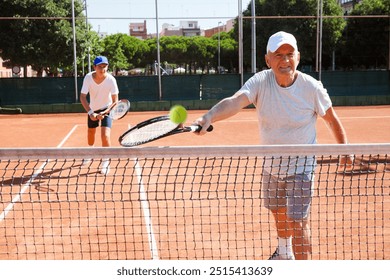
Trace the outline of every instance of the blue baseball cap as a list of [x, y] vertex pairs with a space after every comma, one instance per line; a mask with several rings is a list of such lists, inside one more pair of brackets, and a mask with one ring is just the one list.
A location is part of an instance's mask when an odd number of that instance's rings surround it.
[[109, 64], [108, 61], [107, 57], [103, 56], [97, 56], [94, 61], [94, 65], [97, 65], [95, 66], [102, 64]]

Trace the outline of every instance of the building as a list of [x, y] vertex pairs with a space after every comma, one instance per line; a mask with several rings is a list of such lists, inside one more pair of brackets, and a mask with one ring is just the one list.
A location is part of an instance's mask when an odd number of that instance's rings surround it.
[[145, 19], [143, 23], [130, 23], [129, 28], [129, 35], [137, 38], [140, 39], [144, 40], [148, 38], [147, 31], [146, 21]]
[[228, 20], [223, 26], [222, 22], [219, 22], [219, 25], [216, 27], [211, 28], [204, 31], [204, 36], [207, 37], [211, 37], [215, 34], [216, 34], [220, 32], [228, 32], [234, 28], [234, 25], [235, 19], [230, 19], [232, 20]]
[[201, 29], [199, 28], [198, 23], [197, 21], [180, 21], [180, 25], [177, 27], [170, 24], [163, 24], [161, 33], [159, 34], [162, 36], [183, 36], [187, 37], [200, 36], [202, 35]]
[[341, 6], [344, 12], [344, 15], [346, 15], [350, 14], [356, 4], [357, 4], [362, 1], [360, 0], [338, 0], [339, 5]]
[[9, 67], [8, 69], [6, 63], [4, 63], [4, 61], [0, 56], [0, 78], [7, 78], [12, 77], [12, 71]]
[[201, 34], [201, 30], [198, 26], [198, 22], [196, 21], [180, 21], [180, 27], [183, 33], [183, 36], [190, 37], [196, 36], [200, 36]]

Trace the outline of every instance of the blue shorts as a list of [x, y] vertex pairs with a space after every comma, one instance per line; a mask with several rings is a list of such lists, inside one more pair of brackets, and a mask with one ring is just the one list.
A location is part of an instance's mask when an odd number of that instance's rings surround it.
[[[97, 120], [95, 121], [91, 120], [90, 116], [88, 114], [88, 128], [97, 128], [99, 125], [100, 122], [100, 126], [105, 127], [111, 128], [112, 126], [112, 118], [108, 116], [106, 116], [101, 120]], [[105, 110], [106, 109], [101, 109], [103, 110], [99, 110], [95, 111], [95, 113], [99, 113]]]
[[299, 174], [290, 176], [283, 178], [279, 178], [266, 173], [262, 176], [262, 193], [265, 207], [270, 210], [275, 210], [281, 208], [286, 208], [287, 217], [295, 221], [303, 220], [308, 218], [313, 193], [314, 179], [314, 174], [309, 173], [307, 174]]

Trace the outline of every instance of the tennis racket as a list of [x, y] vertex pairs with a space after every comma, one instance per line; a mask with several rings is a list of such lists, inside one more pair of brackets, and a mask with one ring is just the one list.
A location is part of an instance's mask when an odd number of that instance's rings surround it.
[[112, 104], [111, 105], [102, 115], [105, 116], [107, 116], [113, 119], [113, 120], [117, 120], [121, 119], [126, 115], [130, 108], [130, 103], [129, 101], [125, 99], [122, 99]]
[[[173, 123], [168, 116], [161, 116], [159, 117], [153, 118], [140, 123], [130, 129], [123, 134], [119, 137], [119, 141], [122, 146], [129, 147], [137, 146], [143, 144], [160, 139], [164, 137], [186, 132], [193, 132], [200, 131], [202, 127], [198, 125], [184, 126]], [[213, 130], [213, 126], [209, 126], [207, 130], [209, 132]]]

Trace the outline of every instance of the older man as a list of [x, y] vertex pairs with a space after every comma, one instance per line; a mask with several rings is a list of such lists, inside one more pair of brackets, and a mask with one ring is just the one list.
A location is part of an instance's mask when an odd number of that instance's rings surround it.
[[[233, 116], [243, 108], [251, 104], [255, 105], [259, 122], [260, 144], [264, 145], [285, 144], [316, 144], [316, 124], [317, 116], [321, 116], [326, 122], [336, 138], [337, 143], [347, 143], [347, 138], [344, 128], [332, 107], [332, 103], [326, 90], [320, 82], [308, 75], [296, 70], [300, 60], [300, 54], [295, 37], [291, 34], [281, 31], [270, 36], [266, 49], [265, 60], [269, 69], [257, 73], [251, 78], [232, 96], [222, 100], [201, 117], [197, 119], [196, 123], [204, 127], [198, 134], [203, 135], [210, 124]], [[279, 260], [307, 259], [311, 251], [310, 228], [308, 219], [313, 190], [315, 158], [308, 159], [302, 158], [291, 160], [282, 159], [278, 162], [266, 160], [262, 176], [262, 191], [265, 207], [271, 211], [275, 220], [278, 238], [278, 246], [273, 255], [268, 259]]]

